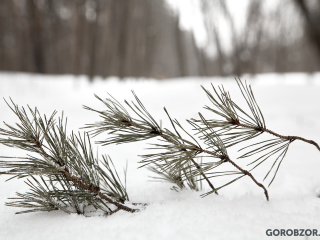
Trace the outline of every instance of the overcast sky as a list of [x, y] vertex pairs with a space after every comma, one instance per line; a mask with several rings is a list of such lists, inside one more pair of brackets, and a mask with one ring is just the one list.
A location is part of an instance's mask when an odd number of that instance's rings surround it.
[[[199, 0], [166, 0], [174, 9], [180, 13], [181, 27], [187, 29], [191, 29], [194, 31], [197, 42], [202, 45], [206, 42], [206, 36], [205, 29], [203, 24], [201, 10], [200, 12]], [[243, 27], [245, 22], [245, 18], [247, 11], [247, 6], [250, 0], [226, 0], [228, 8], [235, 19], [235, 23], [238, 29]], [[279, 0], [268, 0], [263, 3], [265, 10], [269, 10], [275, 7], [279, 2]], [[223, 33], [225, 34], [224, 38], [229, 39], [227, 30]], [[224, 26], [219, 26], [222, 28]]]

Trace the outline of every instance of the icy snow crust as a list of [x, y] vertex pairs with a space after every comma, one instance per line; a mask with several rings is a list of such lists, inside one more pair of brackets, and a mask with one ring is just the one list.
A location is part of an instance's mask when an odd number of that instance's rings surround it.
[[[320, 155], [315, 147], [299, 141], [292, 143], [275, 181], [269, 189], [270, 202], [266, 201], [263, 192], [250, 179], [245, 178], [220, 191], [218, 196], [212, 194], [204, 199], [199, 197], [202, 192], [185, 191], [178, 193], [170, 190], [171, 184], [152, 182], [148, 176], [152, 174], [145, 169], [137, 169], [140, 158], [136, 155], [148, 153], [146, 142], [114, 146], [98, 147], [99, 154], [109, 154], [113, 160], [120, 176], [127, 160], [129, 164], [127, 182], [129, 195], [131, 202], [142, 202], [150, 204], [143, 212], [133, 214], [121, 211], [109, 217], [84, 217], [76, 215], [68, 215], [62, 212], [37, 213], [18, 215], [13, 214], [19, 209], [3, 206], [8, 197], [14, 197], [16, 191], [21, 192], [28, 190], [22, 180], [5, 181], [7, 177], [0, 176], [0, 207], [1, 211], [0, 224], [0, 239], [47, 239], [170, 239], [282, 239], [287, 237], [266, 237], [266, 229], [317, 229], [320, 234], [320, 198], [316, 198], [320, 193]], [[103, 105], [93, 97], [93, 92], [105, 99], [108, 92], [121, 102], [125, 99], [134, 100], [130, 90], [134, 90], [154, 118], [162, 121], [163, 126], [171, 128], [163, 110], [164, 105], [173, 118], [177, 118], [187, 129], [186, 118], [195, 118], [200, 110], [208, 119], [210, 115], [201, 107], [211, 104], [201, 89], [200, 84], [210, 89], [210, 82], [216, 86], [223, 84], [235, 101], [242, 101], [235, 82], [230, 78], [192, 78], [156, 81], [148, 79], [127, 79], [120, 82], [116, 77], [105, 80], [99, 79], [90, 84], [84, 77], [64, 76], [49, 76], [0, 73], [0, 96], [7, 99], [11, 98], [20, 106], [37, 106], [41, 113], [49, 115], [56, 110], [68, 117], [68, 127], [69, 131], [78, 129], [86, 124], [100, 120], [97, 114], [82, 109], [82, 104], [98, 109], [103, 109]], [[268, 128], [283, 135], [294, 135], [320, 142], [320, 74], [309, 75], [303, 74], [288, 74], [284, 75], [267, 74], [263, 75], [241, 77], [251, 83], [258, 103], [264, 115]], [[17, 120], [4, 101], [0, 101], [1, 120], [13, 125]], [[0, 156], [24, 156], [20, 150], [0, 146]], [[261, 182], [270, 165], [266, 164], [252, 173]], [[249, 162], [243, 160], [235, 160], [242, 166]], [[231, 158], [236, 158], [236, 152], [230, 151]], [[105, 136], [98, 136], [93, 140], [102, 140]], [[212, 182], [219, 186], [219, 178]], [[307, 239], [320, 239], [319, 235]], [[306, 237], [293, 237], [297, 239], [306, 239]]]

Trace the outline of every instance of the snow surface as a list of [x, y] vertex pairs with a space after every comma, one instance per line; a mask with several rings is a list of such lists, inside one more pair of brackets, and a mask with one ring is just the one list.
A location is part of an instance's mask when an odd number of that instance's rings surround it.
[[[211, 195], [205, 198], [200, 198], [201, 192], [186, 191], [178, 193], [170, 190], [171, 185], [149, 181], [151, 173], [144, 169], [137, 169], [139, 159], [138, 155], [148, 152], [146, 142], [116, 146], [98, 147], [99, 153], [109, 153], [120, 173], [128, 160], [128, 190], [131, 202], [143, 202], [151, 204], [140, 213], [119, 212], [109, 217], [92, 217], [88, 218], [76, 215], [68, 215], [62, 212], [37, 213], [18, 215], [13, 214], [19, 209], [3, 206], [8, 197], [14, 197], [16, 191], [23, 192], [28, 189], [21, 179], [5, 182], [6, 176], [0, 176], [0, 207], [1, 211], [0, 224], [0, 239], [42, 239], [164, 239], [276, 239], [284, 237], [266, 237], [266, 229], [317, 229], [320, 234], [320, 194], [320, 155], [315, 147], [298, 141], [292, 144], [275, 181], [269, 189], [270, 201], [266, 201], [262, 190], [255, 185], [249, 178], [245, 178], [221, 190], [219, 196]], [[109, 93], [120, 101], [124, 99], [133, 100], [131, 90], [135, 91], [151, 114], [165, 126], [171, 128], [163, 110], [164, 105], [174, 119], [176, 118], [187, 127], [184, 119], [195, 118], [200, 110], [206, 116], [211, 116], [201, 107], [211, 104], [200, 87], [201, 84], [210, 89], [210, 83], [217, 85], [223, 84], [230, 92], [235, 101], [241, 98], [235, 82], [232, 78], [194, 78], [167, 80], [137, 79], [118, 80], [117, 78], [97, 79], [91, 84], [85, 77], [63, 76], [47, 76], [16, 73], [0, 73], [0, 96], [8, 100], [10, 96], [19, 106], [37, 106], [41, 113], [49, 115], [54, 109], [68, 117], [68, 127], [70, 132], [100, 119], [97, 115], [83, 109], [82, 104], [98, 109], [103, 109], [103, 105], [93, 97], [93, 92], [103, 98]], [[307, 75], [302, 74], [268, 74], [242, 77], [251, 83], [258, 103], [264, 114], [268, 128], [281, 134], [301, 136], [320, 143], [320, 74]], [[14, 124], [17, 120], [3, 100], [0, 104], [1, 121]], [[0, 156], [24, 156], [22, 151], [0, 146]], [[261, 183], [268, 167], [252, 172]], [[297, 239], [319, 239], [319, 237], [291, 237]], [[237, 161], [242, 167], [246, 162]], [[98, 136], [95, 140], [101, 140], [104, 136]], [[219, 178], [213, 182], [219, 186]]]

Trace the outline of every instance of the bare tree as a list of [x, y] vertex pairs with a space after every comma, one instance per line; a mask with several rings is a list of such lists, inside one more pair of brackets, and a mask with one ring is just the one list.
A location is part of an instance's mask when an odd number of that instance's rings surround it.
[[41, 23], [41, 14], [40, 10], [37, 5], [37, 1], [35, 0], [28, 0], [30, 1], [26, 1], [27, 9], [29, 20], [29, 29], [31, 38], [32, 46], [32, 53], [35, 66], [35, 71], [39, 73], [45, 73], [45, 61], [44, 50], [43, 33]]
[[306, 28], [306, 30], [318, 53], [318, 56], [320, 60], [320, 23], [319, 25], [320, 19], [320, 2], [318, 1], [297, 0], [295, 0], [295, 2], [305, 20]]

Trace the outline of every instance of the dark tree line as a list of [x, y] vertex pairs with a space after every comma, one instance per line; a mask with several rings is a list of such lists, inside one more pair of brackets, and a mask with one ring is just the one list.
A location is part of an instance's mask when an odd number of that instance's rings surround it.
[[[251, 0], [247, 6], [245, 23], [241, 30], [237, 28], [235, 19], [225, 0], [199, 0], [208, 40], [206, 47], [197, 47], [193, 32], [180, 29], [178, 15], [162, 0], [2, 0], [0, 8], [0, 71], [17, 71], [56, 74], [86, 74], [91, 78], [96, 75], [105, 76], [167, 78], [185, 76], [240, 75], [244, 73], [282, 72], [303, 71], [311, 72], [320, 70], [320, 1], [298, 0], [280, 0], [278, 7], [269, 12], [265, 12], [265, 1]], [[229, 32], [229, 48], [225, 49], [225, 41], [222, 37], [226, 31]]]
[[165, 78], [172, 77], [194, 75], [205, 75], [197, 58], [203, 54], [195, 43], [193, 34], [179, 29], [179, 17], [161, 0], [27, 0], [2, 0], [0, 10], [0, 70], [11, 71], [19, 71], [58, 74], [70, 73], [75, 74], [86, 74], [91, 77], [95, 75], [106, 76], [124, 76]]

